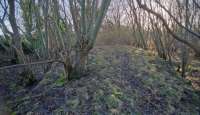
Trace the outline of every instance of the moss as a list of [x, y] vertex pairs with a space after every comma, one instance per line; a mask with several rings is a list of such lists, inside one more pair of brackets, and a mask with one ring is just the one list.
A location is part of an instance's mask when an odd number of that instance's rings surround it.
[[17, 115], [17, 113], [16, 112], [12, 112], [11, 115]]
[[59, 78], [56, 80], [54, 85], [57, 86], [61, 87], [62, 85], [63, 87], [66, 81], [66, 77], [65, 77], [64, 73], [60, 73]]
[[112, 93], [115, 97], [120, 98], [124, 97], [123, 96], [123, 92], [121, 92], [121, 89], [115, 85], [112, 85]]
[[107, 96], [106, 95], [105, 100], [106, 102], [108, 107], [111, 109], [119, 107], [120, 100], [114, 95], [112, 94]]

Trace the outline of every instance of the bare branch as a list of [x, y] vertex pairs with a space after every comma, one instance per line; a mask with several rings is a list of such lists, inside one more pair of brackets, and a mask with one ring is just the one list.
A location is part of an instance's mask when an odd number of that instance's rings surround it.
[[141, 0], [137, 0], [138, 5], [143, 9], [150, 13], [154, 15], [159, 19], [161, 20], [164, 26], [171, 35], [177, 40], [185, 44], [191, 48], [196, 52], [200, 53], [199, 48], [195, 47], [193, 44], [186, 40], [181, 38], [174, 33], [173, 32], [168, 25], [164, 18], [158, 13], [157, 13], [154, 11], [150, 9], [145, 5], [141, 3]]
[[173, 18], [173, 19], [179, 26], [183, 28], [187, 31], [191, 33], [191, 34], [195, 36], [199, 39], [200, 39], [200, 34], [196, 33], [193, 31], [189, 29], [184, 26], [171, 14], [169, 10], [168, 10], [157, 0], [155, 0], [158, 5], [166, 11], [171, 18]]

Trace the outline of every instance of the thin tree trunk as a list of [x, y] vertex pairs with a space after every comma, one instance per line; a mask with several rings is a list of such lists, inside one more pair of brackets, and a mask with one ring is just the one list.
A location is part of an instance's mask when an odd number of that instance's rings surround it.
[[[182, 77], [186, 77], [186, 74], [188, 62], [189, 52], [187, 47], [183, 44], [182, 45], [182, 74], [181, 72]], [[190, 4], [188, 2], [190, 1], [186, 0], [186, 4], [185, 5], [186, 7], [185, 12], [186, 16], [185, 23], [185, 27], [188, 28], [189, 26], [189, 16], [188, 12], [189, 8], [188, 4]], [[188, 40], [188, 31], [184, 30], [185, 32], [185, 34], [183, 38], [186, 40]]]

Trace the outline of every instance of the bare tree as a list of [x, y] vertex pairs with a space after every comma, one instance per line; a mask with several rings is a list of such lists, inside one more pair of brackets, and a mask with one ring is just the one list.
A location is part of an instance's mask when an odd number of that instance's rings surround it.
[[140, 17], [142, 17], [140, 12], [142, 11], [138, 11], [137, 13], [137, 11], [134, 0], [128, 0], [128, 4], [130, 9], [130, 14], [133, 15], [134, 19], [135, 24], [136, 22], [136, 27], [138, 31], [139, 35], [139, 39], [141, 39], [142, 45], [141, 43], [142, 47], [142, 48], [147, 49], [147, 44], [144, 38], [144, 31], [141, 30], [145, 28], [142, 28], [141, 21], [145, 21]]
[[80, 1], [76, 0], [69, 0], [70, 10], [72, 16], [73, 24], [76, 35], [76, 46], [75, 50], [76, 54], [75, 59], [75, 63], [74, 70], [76, 74], [79, 74], [83, 72], [84, 70], [87, 58], [89, 52], [93, 47], [95, 43], [97, 34], [100, 28], [102, 21], [103, 20], [109, 6], [111, 0], [102, 0], [99, 4], [99, 1], [97, 0], [84, 0]]
[[[192, 49], [193, 49], [196, 54], [196, 55], [200, 55], [200, 48], [198, 44], [196, 46], [193, 42], [192, 43], [190, 39], [190, 41], [182, 38], [172, 31], [167, 22], [162, 15], [150, 8], [145, 4], [144, 3], [143, 4], [141, 0], [137, 0], [137, 2], [140, 7], [141, 8], [153, 15], [154, 15], [162, 22], [164, 27], [165, 27], [169, 34], [171, 34], [173, 37], [174, 38], [178, 41], [185, 44], [186, 45]], [[172, 17], [173, 21], [175, 21], [180, 27], [185, 29], [185, 30], [189, 32], [193, 35], [197, 37], [196, 41], [197, 39], [198, 41], [199, 36], [195, 33], [191, 31], [187, 28], [185, 26], [181, 25]], [[172, 14], [170, 12], [170, 18]], [[168, 11], [167, 13], [169, 13]]]

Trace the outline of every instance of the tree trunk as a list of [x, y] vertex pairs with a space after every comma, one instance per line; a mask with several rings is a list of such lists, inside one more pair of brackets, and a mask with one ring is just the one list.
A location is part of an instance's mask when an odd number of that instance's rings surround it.
[[86, 64], [89, 51], [90, 50], [77, 50], [75, 55], [75, 59], [74, 57], [64, 56], [63, 65], [64, 63], [64, 69], [67, 82], [68, 81], [72, 80], [73, 79], [77, 79], [81, 77], [82, 74], [83, 76], [86, 70]]
[[73, 69], [72, 76], [73, 77], [78, 78], [82, 77], [79, 75], [83, 75], [85, 72], [86, 68], [86, 64], [89, 51], [87, 50], [80, 50], [76, 52], [76, 56], [75, 59], [76, 57], [75, 64], [75, 65]]
[[77, 0], [69, 0], [70, 11], [72, 18], [74, 29], [76, 35], [76, 39], [75, 48], [76, 46], [75, 55], [75, 60], [74, 62], [72, 74], [69, 76], [74, 78], [78, 77], [79, 79], [80, 75], [84, 74], [86, 67], [86, 63], [89, 51], [92, 49], [95, 43], [98, 31], [99, 31], [101, 24], [105, 16], [111, 1], [112, 0], [102, 0], [99, 5], [97, 0], [90, 1], [82, 0], [81, 1]]
[[18, 30], [18, 27], [16, 22], [15, 13], [15, 1], [13, 0], [8, 0], [9, 8], [9, 20], [13, 31], [12, 38], [12, 46], [14, 49], [17, 55], [17, 56], [19, 63], [25, 63], [25, 57], [22, 47], [21, 41], [20, 34]]
[[17, 56], [18, 63], [25, 63], [25, 56], [22, 48], [21, 41], [19, 38], [19, 36], [17, 36], [13, 35], [12, 44], [12, 46]]

